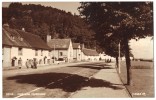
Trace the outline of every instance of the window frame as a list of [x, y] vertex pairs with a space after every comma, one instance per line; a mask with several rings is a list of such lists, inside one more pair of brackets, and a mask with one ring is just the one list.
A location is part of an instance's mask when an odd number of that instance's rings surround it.
[[38, 56], [38, 50], [36, 48], [35, 52], [35, 56]]
[[18, 48], [18, 55], [21, 56], [23, 55], [23, 48]]
[[59, 55], [62, 56], [63, 56], [63, 52], [59, 52]]

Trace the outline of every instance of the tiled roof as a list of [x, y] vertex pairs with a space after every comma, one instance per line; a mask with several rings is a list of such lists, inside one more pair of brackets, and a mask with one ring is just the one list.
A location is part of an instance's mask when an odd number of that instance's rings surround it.
[[96, 50], [91, 49], [87, 49], [86, 48], [82, 49], [82, 51], [85, 55], [90, 56], [98, 56], [99, 55]]
[[[2, 44], [5, 45], [12, 46], [25, 47], [31, 47], [31, 45], [27, 43], [25, 39], [22, 41], [20, 39], [21, 36], [20, 35], [18, 32], [12, 29], [8, 28], [3, 28], [2, 31], [3, 32], [2, 37]], [[15, 39], [12, 38], [13, 36], [14, 38]]]
[[23, 38], [27, 40], [27, 41], [33, 48], [46, 49], [50, 49], [50, 47], [45, 43], [47, 42], [45, 42], [38, 36], [37, 35], [26, 32], [25, 32], [21, 30], [17, 30]]
[[69, 47], [69, 46], [71, 39], [52, 39], [47, 43], [50, 48], [51, 46], [51, 49], [54, 49], [55, 46], [55, 49], [68, 49]]
[[80, 45], [80, 43], [72, 43], [72, 45], [74, 49], [78, 49]]
[[[24, 47], [30, 48], [41, 49], [50, 49], [46, 43], [38, 36], [30, 33], [19, 30], [12, 29], [7, 27], [3, 27], [2, 32], [3, 32], [2, 37], [2, 44], [5, 45], [11, 46]], [[14, 38], [15, 39], [12, 39], [12, 35]], [[20, 39], [23, 38], [23, 40]]]

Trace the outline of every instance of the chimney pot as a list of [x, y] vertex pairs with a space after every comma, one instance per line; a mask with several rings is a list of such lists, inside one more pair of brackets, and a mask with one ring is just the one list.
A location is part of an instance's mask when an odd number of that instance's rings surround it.
[[25, 31], [25, 28], [22, 28], [22, 31]]

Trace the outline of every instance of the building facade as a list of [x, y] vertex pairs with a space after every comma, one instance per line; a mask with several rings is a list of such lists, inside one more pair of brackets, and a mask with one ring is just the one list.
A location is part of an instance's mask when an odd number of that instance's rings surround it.
[[73, 60], [73, 48], [72, 44], [71, 39], [51, 39], [51, 36], [47, 36], [47, 43], [48, 45], [51, 49], [51, 54], [52, 58], [54, 61], [53, 62], [60, 60], [64, 60], [66, 62], [72, 62]]
[[50, 58], [50, 49], [46, 43], [38, 36], [24, 31], [25, 30], [19, 30], [8, 28], [10, 27], [6, 24], [5, 24], [2, 29], [2, 61], [3, 67], [18, 66], [25, 66], [26, 61], [28, 60], [32, 60], [36, 59], [36, 60], [38, 63], [38, 65], [49, 64], [51, 63]]
[[99, 61], [99, 57], [100, 59], [99, 55], [96, 50], [92, 49], [90, 49], [82, 48], [82, 53], [81, 51], [82, 55], [82, 60], [85, 61]]
[[76, 61], [81, 61], [82, 55], [81, 50], [80, 43], [72, 43], [73, 47], [73, 59]]

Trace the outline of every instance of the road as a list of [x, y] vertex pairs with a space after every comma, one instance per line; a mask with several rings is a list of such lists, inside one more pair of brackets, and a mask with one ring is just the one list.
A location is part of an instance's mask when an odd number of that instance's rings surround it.
[[55, 68], [50, 68], [42, 70], [34, 69], [30, 69], [16, 70], [14, 73], [14, 70], [10, 71], [6, 72], [8, 71], [3, 72], [3, 97], [6, 98], [65, 98], [69, 97], [75, 93], [77, 91], [86, 86], [90, 86], [93, 85], [88, 82], [91, 77], [98, 72], [102, 68], [105, 66], [105, 63], [99, 62], [95, 62], [97, 63], [92, 63], [73, 65]]

